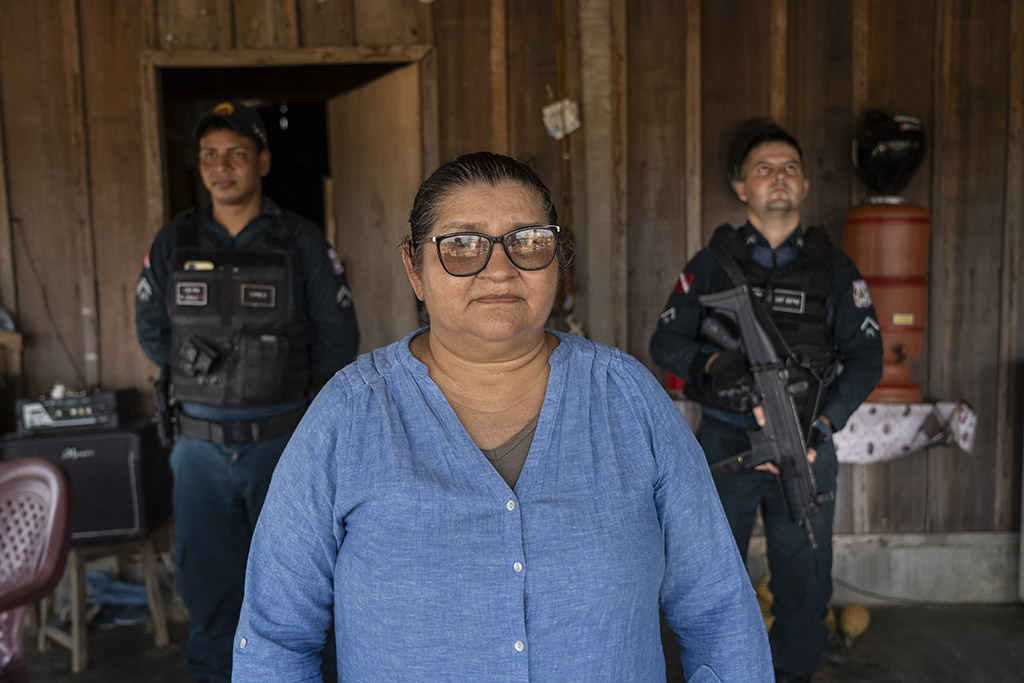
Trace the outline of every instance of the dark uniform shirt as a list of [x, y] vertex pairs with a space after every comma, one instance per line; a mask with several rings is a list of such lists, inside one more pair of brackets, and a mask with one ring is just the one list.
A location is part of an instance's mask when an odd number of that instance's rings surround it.
[[[293, 237], [299, 261], [295, 266], [298, 302], [308, 315], [313, 333], [309, 359], [311, 388], [313, 392], [342, 367], [355, 359], [359, 336], [352, 299], [344, 269], [334, 250], [328, 245], [321, 230], [311, 222], [306, 221]], [[177, 244], [178, 225], [172, 221], [158, 233], [146, 257], [141, 275], [136, 285], [136, 327], [140, 346], [148, 358], [160, 367], [170, 363], [171, 325], [167, 299], [171, 255]], [[244, 248], [276, 225], [282, 210], [269, 198], [263, 196], [260, 213], [234, 238], [213, 218], [211, 205], [207, 205], [199, 211], [199, 229], [222, 249]], [[292, 408], [292, 404], [254, 408], [220, 408], [189, 404], [184, 407], [189, 414], [208, 419], [242, 419], [278, 413]]]
[[[836, 430], [841, 429], [854, 411], [873, 390], [881, 376], [883, 349], [869, 289], [852, 262], [840, 249], [830, 245], [825, 257], [832, 276], [830, 322], [835, 346], [842, 364], [840, 375], [829, 388], [818, 413], [826, 416]], [[721, 267], [709, 248], [699, 251], [681, 273], [660, 317], [659, 323], [650, 343], [650, 354], [658, 366], [689, 382], [699, 382], [709, 356], [722, 349], [699, 339], [699, 331], [707, 310], [697, 301], [700, 295], [716, 291], [711, 282], [720, 282]], [[804, 243], [804, 234], [800, 226], [776, 249], [748, 222], [738, 230], [752, 258], [761, 266], [771, 269], [784, 267], [796, 258]], [[739, 415], [704, 406], [702, 411], [737, 425], [741, 420]]]

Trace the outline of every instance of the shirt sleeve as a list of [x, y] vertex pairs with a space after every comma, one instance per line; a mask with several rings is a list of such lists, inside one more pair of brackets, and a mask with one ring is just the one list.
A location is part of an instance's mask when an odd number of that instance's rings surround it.
[[836, 298], [833, 327], [835, 341], [843, 368], [837, 379], [828, 389], [822, 409], [818, 411], [828, 417], [835, 430], [841, 429], [855, 410], [867, 397], [879, 382], [882, 374], [883, 350], [878, 321], [868, 287], [851, 260], [841, 252], [837, 252], [834, 270]]
[[334, 250], [327, 242], [320, 230], [310, 223], [306, 223], [300, 233], [298, 246], [303, 263], [303, 275], [306, 306], [314, 334], [310, 352], [310, 375], [314, 391], [320, 388], [335, 372], [355, 359], [359, 342], [359, 332], [355, 314], [354, 303], [344, 266]]
[[171, 254], [173, 243], [173, 225], [167, 225], [157, 235], [144, 258], [143, 267], [135, 287], [135, 298], [136, 302], [135, 319], [138, 342], [148, 359], [159, 366], [167, 365], [170, 361], [171, 333], [171, 322], [167, 302], [167, 289]]
[[723, 682], [770, 682], [774, 680], [767, 635], [753, 589], [722, 508], [701, 448], [673, 402], [651, 377], [649, 386], [640, 388], [641, 395], [649, 396], [650, 430], [657, 471], [654, 495], [665, 538], [665, 573], [660, 595], [662, 609], [681, 646], [681, 659], [686, 680], [701, 680], [700, 671], [711, 671]]
[[334, 598], [334, 570], [345, 533], [335, 504], [339, 445], [348, 442], [337, 409], [339, 398], [329, 385], [314, 401], [291, 438], [277, 466], [253, 536], [246, 570], [244, 598], [233, 646], [233, 682], [278, 681], [282, 683], [321, 681], [321, 656], [332, 621]]
[[700, 342], [698, 338], [705, 311], [699, 301], [699, 296], [711, 291], [711, 277], [716, 265], [710, 251], [702, 250], [686, 266], [677, 279], [662, 312], [656, 329], [651, 339], [649, 349], [653, 360], [661, 368], [688, 382], [699, 382], [708, 358], [719, 349], [712, 345]]

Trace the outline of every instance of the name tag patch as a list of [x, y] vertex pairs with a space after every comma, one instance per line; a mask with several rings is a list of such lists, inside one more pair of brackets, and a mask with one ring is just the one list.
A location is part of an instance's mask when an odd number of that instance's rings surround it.
[[208, 306], [208, 299], [207, 284], [200, 282], [180, 282], [176, 284], [175, 299], [177, 305], [184, 306]]
[[801, 291], [780, 289], [774, 289], [771, 305], [774, 310], [793, 313], [801, 313], [805, 312], [806, 297], [805, 293]]
[[273, 285], [242, 283], [240, 286], [240, 305], [245, 307], [264, 308], [273, 308], [276, 304], [276, 287]]
[[[801, 314], [805, 312], [806, 302], [806, 293], [802, 291], [783, 289], [775, 289], [771, 291], [771, 297], [770, 306], [772, 310], [788, 313]], [[758, 298], [765, 299], [765, 291], [761, 288], [754, 288], [753, 291]]]

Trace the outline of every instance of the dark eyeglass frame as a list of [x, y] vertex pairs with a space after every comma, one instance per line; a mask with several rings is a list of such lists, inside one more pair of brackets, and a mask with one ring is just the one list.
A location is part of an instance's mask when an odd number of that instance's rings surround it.
[[[485, 269], [491, 257], [495, 243], [501, 243], [510, 262], [517, 268], [524, 271], [536, 271], [545, 269], [553, 262], [558, 250], [557, 240], [560, 232], [560, 225], [532, 225], [517, 228], [499, 236], [493, 236], [477, 232], [463, 231], [434, 236], [429, 240], [435, 244], [439, 261], [446, 272], [453, 277], [470, 277], [478, 274]], [[480, 268], [470, 273], [452, 273], [445, 264], [441, 251], [441, 241], [445, 239], [459, 236], [472, 236], [486, 239], [489, 243], [487, 254]], [[550, 258], [543, 266], [533, 267], [524, 267], [518, 264], [510, 252], [507, 240], [519, 232], [539, 229], [548, 229], [553, 231], [556, 242]]]

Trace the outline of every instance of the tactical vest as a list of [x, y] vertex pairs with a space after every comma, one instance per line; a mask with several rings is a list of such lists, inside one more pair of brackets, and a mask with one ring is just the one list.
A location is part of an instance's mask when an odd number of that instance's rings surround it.
[[[817, 226], [809, 228], [804, 235], [804, 244], [793, 261], [785, 266], [773, 269], [763, 267], [754, 260], [739, 231], [723, 224], [713, 235], [712, 242], [721, 246], [733, 258], [755, 295], [764, 305], [785, 343], [775, 345], [779, 357], [787, 360], [790, 389], [801, 415], [803, 425], [806, 429], [816, 416], [824, 391], [834, 380], [838, 370], [838, 354], [832, 333], [830, 319], [835, 303], [835, 294], [832, 290], [833, 274], [829, 266], [828, 255], [831, 243], [823, 228]], [[717, 269], [712, 278], [712, 290], [719, 291], [735, 287], [723, 269]], [[722, 321], [728, 327], [733, 327], [731, 321]]]
[[267, 405], [304, 398], [309, 380], [309, 321], [297, 297], [296, 267], [299, 262], [294, 239], [302, 225], [281, 211], [274, 226], [243, 249], [224, 249], [199, 229], [199, 213], [192, 209], [175, 218], [177, 241], [172, 249], [168, 304], [172, 325], [171, 376], [174, 396], [179, 400], [226, 407]]

